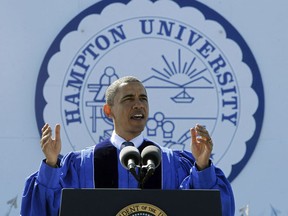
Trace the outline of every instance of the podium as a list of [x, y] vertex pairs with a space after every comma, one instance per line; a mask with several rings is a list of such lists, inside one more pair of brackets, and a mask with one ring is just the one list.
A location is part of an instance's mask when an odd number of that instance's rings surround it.
[[59, 216], [143, 216], [222, 216], [220, 193], [218, 190], [157, 190], [123, 189], [63, 189], [62, 192], [61, 203]]
[[139, 216], [208, 216], [222, 216], [220, 192], [217, 190], [157, 190], [149, 189], [145, 190], [135, 189], [63, 189], [62, 192], [61, 202], [59, 216]]

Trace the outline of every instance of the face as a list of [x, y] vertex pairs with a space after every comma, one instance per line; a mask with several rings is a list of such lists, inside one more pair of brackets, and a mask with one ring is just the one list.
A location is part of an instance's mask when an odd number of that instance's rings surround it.
[[114, 99], [114, 104], [108, 108], [110, 113], [108, 117], [112, 118], [114, 122], [114, 128], [116, 133], [123, 138], [128, 141], [139, 135], [143, 131], [145, 127], [148, 116], [149, 109], [148, 104], [148, 99], [146, 91], [144, 87], [141, 83], [135, 82], [128, 83], [124, 83], [120, 86], [116, 95]]

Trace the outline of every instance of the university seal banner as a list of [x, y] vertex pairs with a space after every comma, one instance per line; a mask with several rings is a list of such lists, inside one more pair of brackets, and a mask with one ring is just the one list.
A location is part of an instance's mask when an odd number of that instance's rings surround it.
[[65, 26], [52, 43], [43, 61], [37, 82], [35, 103], [37, 123], [40, 132], [44, 123], [48, 122], [53, 126], [57, 123], [61, 123], [62, 153], [93, 145], [110, 136], [113, 126], [111, 120], [105, 117], [102, 107], [105, 102], [104, 94], [108, 85], [119, 77], [130, 75], [138, 77], [147, 89], [150, 107], [149, 117], [144, 135], [164, 146], [176, 149], [190, 150], [190, 134], [189, 129], [197, 123], [204, 124], [212, 136], [214, 144], [213, 155], [213, 163], [222, 168], [230, 181], [234, 180], [248, 162], [257, 144], [262, 125], [264, 112], [264, 96], [261, 76], [253, 54], [242, 37], [234, 27], [217, 12], [197, 1], [171, 0], [115, 0], [96, 3], [79, 14]]

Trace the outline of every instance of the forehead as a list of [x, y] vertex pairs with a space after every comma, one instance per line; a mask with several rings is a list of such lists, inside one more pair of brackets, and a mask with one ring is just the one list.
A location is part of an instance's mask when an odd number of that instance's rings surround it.
[[119, 86], [117, 95], [119, 96], [132, 95], [130, 94], [134, 95], [139, 94], [144, 95], [142, 94], [146, 95], [146, 90], [142, 83], [138, 82], [129, 82], [127, 83], [123, 83]]

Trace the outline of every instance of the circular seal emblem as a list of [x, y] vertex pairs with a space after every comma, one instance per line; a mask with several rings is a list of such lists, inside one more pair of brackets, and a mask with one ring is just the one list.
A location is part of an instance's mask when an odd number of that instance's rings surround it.
[[134, 203], [136, 204], [132, 204], [120, 210], [116, 215], [117, 216], [167, 216], [167, 214], [159, 208], [153, 205], [145, 203]]
[[38, 77], [35, 102], [37, 123], [40, 132], [44, 122], [62, 124], [62, 152], [66, 152], [97, 144], [111, 135], [113, 128], [111, 120], [105, 117], [102, 108], [105, 102], [105, 89], [117, 78], [128, 75], [136, 76], [142, 81], [147, 90], [149, 101], [149, 117], [144, 135], [159, 144], [170, 148], [190, 151], [190, 128], [199, 123], [206, 126], [213, 138], [214, 146], [212, 158], [214, 163], [221, 168], [231, 181], [237, 176], [247, 163], [256, 146], [262, 126], [264, 111], [264, 94], [260, 73], [254, 57], [244, 40], [234, 27], [220, 15], [208, 7], [197, 1], [141, 0], [123, 0], [121, 1], [104, 1], [95, 4], [78, 15], [66, 25], [53, 42], [44, 59]]

